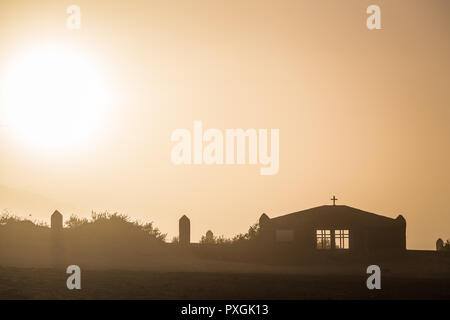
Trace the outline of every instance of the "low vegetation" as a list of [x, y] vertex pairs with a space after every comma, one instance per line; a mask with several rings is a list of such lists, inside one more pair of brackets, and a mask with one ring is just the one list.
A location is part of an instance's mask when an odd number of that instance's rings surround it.
[[142, 231], [146, 233], [146, 234], [160, 242], [165, 242], [167, 234], [162, 233], [158, 228], [154, 226], [153, 222], [142, 223], [137, 220], [132, 221], [129, 216], [123, 214], [115, 213], [110, 213], [106, 212], [100, 213], [92, 212], [90, 219], [84, 218], [80, 218], [75, 215], [71, 215], [69, 219], [65, 223], [66, 227], [70, 229], [75, 229], [84, 227], [92, 225], [103, 225], [107, 224], [119, 226], [121, 225], [130, 229], [134, 229]]
[[258, 237], [260, 228], [258, 223], [256, 223], [250, 227], [247, 233], [243, 234], [239, 234], [231, 238], [227, 238], [223, 236], [216, 236], [210, 231], [201, 237], [199, 244], [216, 244], [220, 245], [227, 244], [238, 244], [246, 242], [250, 242], [254, 240]]
[[4, 210], [0, 215], [0, 226], [13, 225], [31, 226], [44, 227], [49, 227], [47, 223], [40, 221], [36, 220], [32, 221], [32, 220], [15, 215], [6, 210]]

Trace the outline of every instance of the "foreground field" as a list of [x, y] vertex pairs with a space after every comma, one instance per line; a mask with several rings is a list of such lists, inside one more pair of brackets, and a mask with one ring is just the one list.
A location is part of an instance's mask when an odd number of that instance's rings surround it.
[[316, 275], [294, 274], [260, 273], [155, 272], [151, 271], [100, 271], [88, 270], [82, 272], [82, 289], [70, 291], [66, 287], [67, 276], [63, 270], [47, 269], [0, 268], [0, 299], [450, 299], [450, 278], [414, 278], [394, 276], [382, 276], [382, 289], [369, 291], [366, 287], [366, 275]]

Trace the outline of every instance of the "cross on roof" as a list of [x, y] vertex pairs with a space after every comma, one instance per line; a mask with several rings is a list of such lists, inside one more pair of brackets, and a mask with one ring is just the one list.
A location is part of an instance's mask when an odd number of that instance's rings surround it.
[[335, 202], [338, 200], [333, 194], [333, 198], [330, 199], [333, 201], [333, 206], [335, 206]]

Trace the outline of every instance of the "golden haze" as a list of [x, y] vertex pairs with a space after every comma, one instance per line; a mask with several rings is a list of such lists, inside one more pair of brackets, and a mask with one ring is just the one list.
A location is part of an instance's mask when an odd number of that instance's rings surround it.
[[[17, 56], [48, 43], [77, 49], [95, 60], [116, 99], [103, 116], [104, 127], [90, 142], [71, 148], [37, 150], [19, 142], [3, 123], [0, 132], [0, 205], [20, 214], [47, 220], [56, 207], [65, 214], [90, 215], [90, 210], [120, 212], [142, 220], [152, 220], [163, 231], [176, 236], [178, 219], [183, 213], [191, 217], [193, 241], [209, 230], [229, 236], [245, 231], [263, 212], [275, 216], [326, 203], [332, 194], [336, 194], [340, 203], [392, 217], [403, 214], [408, 221], [407, 234], [408, 249], [432, 249], [437, 237], [450, 237], [449, 174], [450, 107], [450, 47], [450, 5], [448, 1], [367, 1], [363, 0], [327, 1], [97, 1], [76, 0], [82, 11], [82, 30], [69, 32], [65, 26], [67, 1], [0, 1], [0, 77]], [[175, 166], [170, 162], [171, 132], [178, 128], [192, 129], [193, 120], [202, 120], [206, 128], [280, 128], [280, 172], [274, 176], [260, 176], [258, 166]], [[365, 8], [379, 2], [382, 9], [382, 31], [369, 31], [365, 26]]]

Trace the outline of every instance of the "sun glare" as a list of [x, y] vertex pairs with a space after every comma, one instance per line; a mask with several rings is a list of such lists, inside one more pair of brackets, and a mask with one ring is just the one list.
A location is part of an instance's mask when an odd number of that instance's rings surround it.
[[10, 64], [3, 78], [1, 111], [4, 125], [15, 136], [37, 148], [70, 149], [82, 143], [86, 143], [96, 137], [104, 123], [105, 108], [111, 101], [110, 93], [106, 89], [104, 80], [95, 64], [84, 55], [70, 50], [53, 47], [49, 47], [27, 53]]

